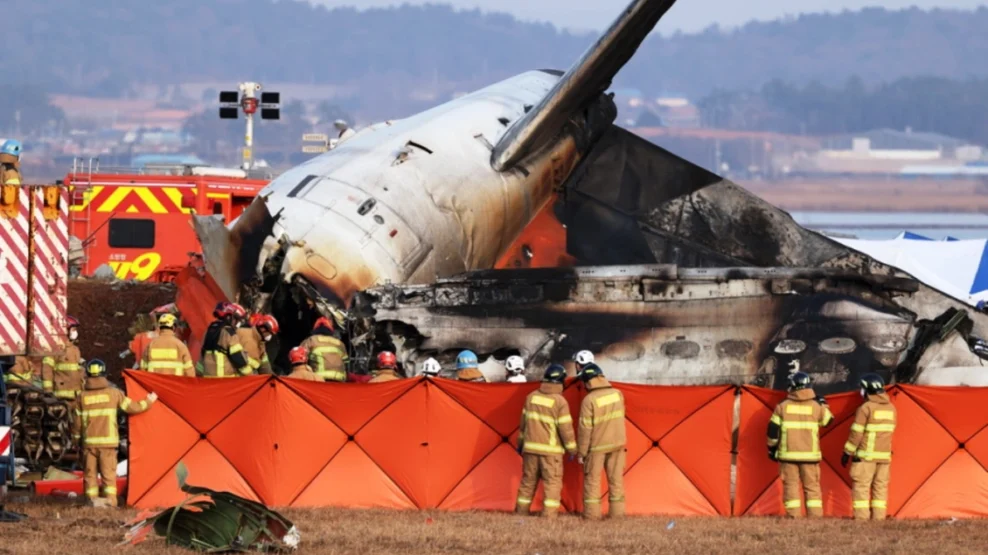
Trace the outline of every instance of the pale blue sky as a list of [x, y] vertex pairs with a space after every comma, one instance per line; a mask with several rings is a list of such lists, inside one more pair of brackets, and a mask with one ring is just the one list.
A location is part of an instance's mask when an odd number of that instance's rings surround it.
[[[874, 6], [898, 9], [915, 5], [924, 8], [970, 8], [986, 4], [986, 0], [752, 0], [679, 0], [659, 26], [660, 32], [667, 33], [675, 30], [696, 31], [714, 23], [724, 26], [735, 26], [754, 19], [774, 19], [790, 14], [794, 15], [803, 12], [836, 11]], [[626, 0], [309, 0], [331, 6], [358, 6], [364, 8], [402, 4], [447, 3], [459, 7], [509, 12], [522, 19], [549, 21], [559, 26], [578, 29], [599, 29], [606, 26], [626, 4]]]

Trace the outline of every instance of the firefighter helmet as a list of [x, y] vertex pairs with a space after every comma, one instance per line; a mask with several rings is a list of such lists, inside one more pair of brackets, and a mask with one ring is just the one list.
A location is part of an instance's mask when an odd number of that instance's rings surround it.
[[246, 319], [248, 316], [246, 309], [242, 306], [236, 303], [229, 303], [228, 308], [228, 315], [232, 316], [237, 319], [240, 320]]
[[802, 372], [796, 372], [788, 376], [788, 387], [790, 391], [797, 391], [810, 388], [812, 385], [812, 379], [809, 374]]
[[422, 371], [424, 375], [431, 376], [438, 376], [442, 370], [440, 364], [437, 360], [433, 358], [428, 358], [423, 364]]
[[77, 328], [81, 326], [79, 320], [72, 316], [66, 316], [66, 328], [68, 329]]
[[397, 362], [395, 354], [389, 351], [383, 351], [378, 354], [376, 359], [377, 363], [377, 367], [380, 369], [396, 369], [397, 365]]
[[251, 325], [260, 330], [266, 329], [272, 334], [278, 334], [280, 329], [277, 321], [272, 315], [253, 315]]
[[508, 357], [505, 365], [508, 372], [512, 374], [519, 374], [524, 372], [525, 366], [523, 359], [518, 355]]
[[596, 364], [592, 362], [591, 363], [584, 365], [580, 370], [577, 377], [586, 382], [594, 378], [603, 377], [603, 370]]
[[86, 376], [95, 378], [104, 377], [107, 375], [107, 369], [106, 364], [101, 360], [95, 359], [87, 362], [86, 365]]
[[884, 392], [884, 381], [880, 375], [873, 373], [869, 373], [862, 376], [860, 381], [861, 388], [865, 390], [866, 393], [870, 395], [879, 394]]
[[221, 301], [217, 303], [214, 309], [213, 313], [213, 317], [219, 319], [225, 317], [228, 313], [228, 307], [229, 303]]
[[564, 383], [566, 376], [566, 370], [561, 364], [551, 364], [546, 370], [543, 377], [543, 382], [560, 384]]
[[16, 140], [7, 140], [0, 147], [0, 153], [6, 154], [17, 157], [20, 157], [22, 149], [22, 146], [20, 142]]
[[321, 328], [325, 328], [332, 332], [335, 331], [335, 327], [331, 319], [325, 317], [321, 317], [317, 319], [313, 327], [313, 331], [317, 331]]
[[581, 350], [574, 356], [574, 360], [577, 364], [581, 366], [585, 366], [589, 364], [593, 364], [595, 360], [593, 353], [588, 350]]
[[159, 316], [157, 321], [160, 328], [167, 329], [172, 329], [176, 326], [178, 321], [177, 317], [174, 314], [166, 313]]
[[477, 355], [473, 352], [469, 350], [464, 350], [457, 356], [456, 365], [456, 370], [473, 369], [478, 368], [479, 364]]
[[305, 364], [308, 360], [309, 356], [309, 352], [307, 348], [300, 346], [290, 349], [288, 356], [289, 360], [292, 365], [296, 365]]

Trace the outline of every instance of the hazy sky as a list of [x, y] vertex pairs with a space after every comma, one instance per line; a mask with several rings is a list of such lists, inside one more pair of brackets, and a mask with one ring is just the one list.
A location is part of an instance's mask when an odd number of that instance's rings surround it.
[[[915, 5], [924, 8], [970, 8], [985, 4], [988, 0], [756, 0], [749, 2], [741, 0], [679, 0], [660, 25], [659, 30], [664, 33], [676, 30], [695, 31], [714, 23], [724, 26], [735, 26], [753, 19], [774, 19], [785, 15], [806, 12], [836, 11], [874, 6], [896, 9]], [[523, 19], [546, 20], [560, 26], [578, 29], [599, 29], [607, 26], [628, 2], [624, 0], [309, 0], [331, 6], [345, 6], [374, 7], [401, 4], [447, 3], [459, 7], [509, 12]]]

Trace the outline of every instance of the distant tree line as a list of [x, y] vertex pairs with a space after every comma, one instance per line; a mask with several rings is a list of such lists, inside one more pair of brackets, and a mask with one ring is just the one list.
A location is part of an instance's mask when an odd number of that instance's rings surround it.
[[44, 91], [35, 86], [4, 84], [0, 83], [0, 137], [13, 137], [36, 136], [47, 131], [52, 132], [58, 131], [65, 120], [65, 114], [61, 109], [51, 104], [49, 97]]
[[800, 86], [773, 79], [756, 92], [737, 92], [717, 90], [699, 102], [704, 125], [710, 127], [752, 130], [774, 131], [791, 134], [828, 135], [886, 128], [936, 132], [988, 146], [988, 79], [951, 80], [937, 77], [910, 77], [872, 87], [866, 86], [861, 78], [852, 77], [841, 87], [831, 87], [815, 82]]

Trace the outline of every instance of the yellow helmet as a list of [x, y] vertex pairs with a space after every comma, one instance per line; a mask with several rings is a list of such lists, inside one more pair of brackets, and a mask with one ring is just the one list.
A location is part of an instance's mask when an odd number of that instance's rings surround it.
[[176, 325], [178, 320], [176, 316], [170, 313], [166, 313], [158, 316], [158, 323], [159, 327], [164, 328], [174, 328]]
[[86, 372], [87, 376], [96, 378], [97, 377], [102, 377], [106, 376], [107, 372], [106, 364], [101, 360], [95, 359], [90, 361], [86, 365]]

